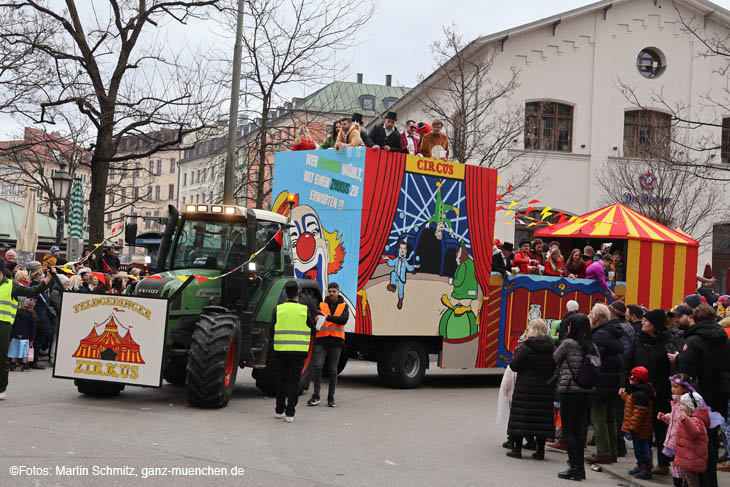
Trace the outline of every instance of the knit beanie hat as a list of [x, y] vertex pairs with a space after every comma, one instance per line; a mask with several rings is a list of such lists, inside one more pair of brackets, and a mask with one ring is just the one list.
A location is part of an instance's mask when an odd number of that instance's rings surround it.
[[660, 309], [656, 309], [647, 312], [644, 316], [647, 320], [653, 324], [657, 332], [660, 332], [664, 330], [666, 326], [666, 314], [664, 310]]
[[692, 308], [696, 308], [700, 305], [702, 301], [701, 297], [697, 294], [693, 294], [685, 297], [685, 303]]
[[649, 372], [645, 367], [639, 366], [632, 369], [630, 375], [630, 379], [635, 380], [640, 383], [646, 383], [649, 379]]
[[579, 309], [579, 305], [577, 301], [573, 300], [569, 300], [566, 304], [566, 308], [568, 312], [577, 312]]
[[681, 404], [686, 406], [693, 412], [697, 411], [702, 408], [704, 403], [701, 395], [696, 392], [692, 392], [690, 391], [681, 396]]
[[625, 304], [621, 301], [615, 301], [609, 305], [609, 308], [619, 316], [623, 318], [625, 316], [627, 308]]

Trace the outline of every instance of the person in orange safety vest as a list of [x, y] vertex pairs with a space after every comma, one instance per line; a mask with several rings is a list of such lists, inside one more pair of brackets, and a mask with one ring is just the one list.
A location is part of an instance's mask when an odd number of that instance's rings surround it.
[[320, 390], [323, 367], [326, 359], [329, 376], [328, 401], [328, 407], [335, 407], [334, 395], [336, 386], [339, 360], [345, 340], [345, 325], [350, 317], [346, 302], [340, 294], [338, 284], [334, 282], [329, 282], [327, 292], [327, 296], [321, 304], [318, 312], [316, 337], [314, 353], [314, 386], [313, 395], [307, 403], [308, 406], [316, 406], [320, 404]]

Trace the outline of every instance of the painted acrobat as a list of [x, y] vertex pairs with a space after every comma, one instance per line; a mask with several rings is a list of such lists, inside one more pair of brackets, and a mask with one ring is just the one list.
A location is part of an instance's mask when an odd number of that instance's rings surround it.
[[436, 223], [436, 237], [440, 240], [443, 234], [444, 228], [447, 228], [450, 233], [453, 233], [453, 227], [450, 219], [446, 216], [448, 212], [453, 211], [458, 217], [460, 209], [452, 205], [444, 204], [442, 197], [441, 188], [443, 184], [442, 181], [436, 181], [436, 185], [438, 189], [435, 196], [436, 199], [434, 207], [433, 216], [428, 220], [427, 224]]
[[397, 308], [402, 309], [404, 294], [404, 289], [406, 281], [406, 273], [415, 271], [419, 266], [410, 264], [410, 260], [416, 251], [413, 251], [407, 256], [407, 243], [400, 240], [398, 250], [398, 256], [387, 259], [387, 266], [395, 269], [390, 274], [390, 282], [387, 286], [387, 290], [391, 292], [398, 291], [398, 299]]

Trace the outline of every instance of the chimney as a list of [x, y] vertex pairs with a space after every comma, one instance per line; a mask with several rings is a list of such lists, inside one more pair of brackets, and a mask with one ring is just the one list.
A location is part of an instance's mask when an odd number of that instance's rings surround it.
[[357, 83], [362, 84], [363, 82], [363, 73], [357, 73]]
[[391, 86], [392, 84], [392, 76], [391, 74], [387, 74], [385, 78], [385, 85], [387, 86]]

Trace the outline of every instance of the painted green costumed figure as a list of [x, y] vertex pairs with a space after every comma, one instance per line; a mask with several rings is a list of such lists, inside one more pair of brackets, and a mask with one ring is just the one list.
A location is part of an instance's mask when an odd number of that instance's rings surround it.
[[442, 316], [439, 325], [439, 334], [445, 339], [462, 339], [475, 335], [478, 330], [475, 315], [471, 307], [471, 302], [478, 298], [478, 283], [476, 278], [474, 261], [470, 258], [466, 247], [463, 242], [457, 256], [457, 267], [454, 277], [451, 281], [453, 289], [450, 297], [455, 300], [454, 304], [445, 293], [442, 297], [441, 302], [448, 308]]
[[439, 228], [439, 224], [440, 222], [442, 227], [446, 227], [450, 232], [453, 229], [451, 221], [447, 216], [448, 212], [453, 211], [458, 217], [459, 213], [459, 209], [452, 205], [444, 204], [442, 197], [441, 188], [443, 184], [441, 181], [437, 181], [436, 185], [438, 189], [435, 198], [436, 199], [434, 207], [433, 216], [426, 222], [429, 224], [433, 223], [437, 225], [438, 235], [442, 235], [443, 228]]

